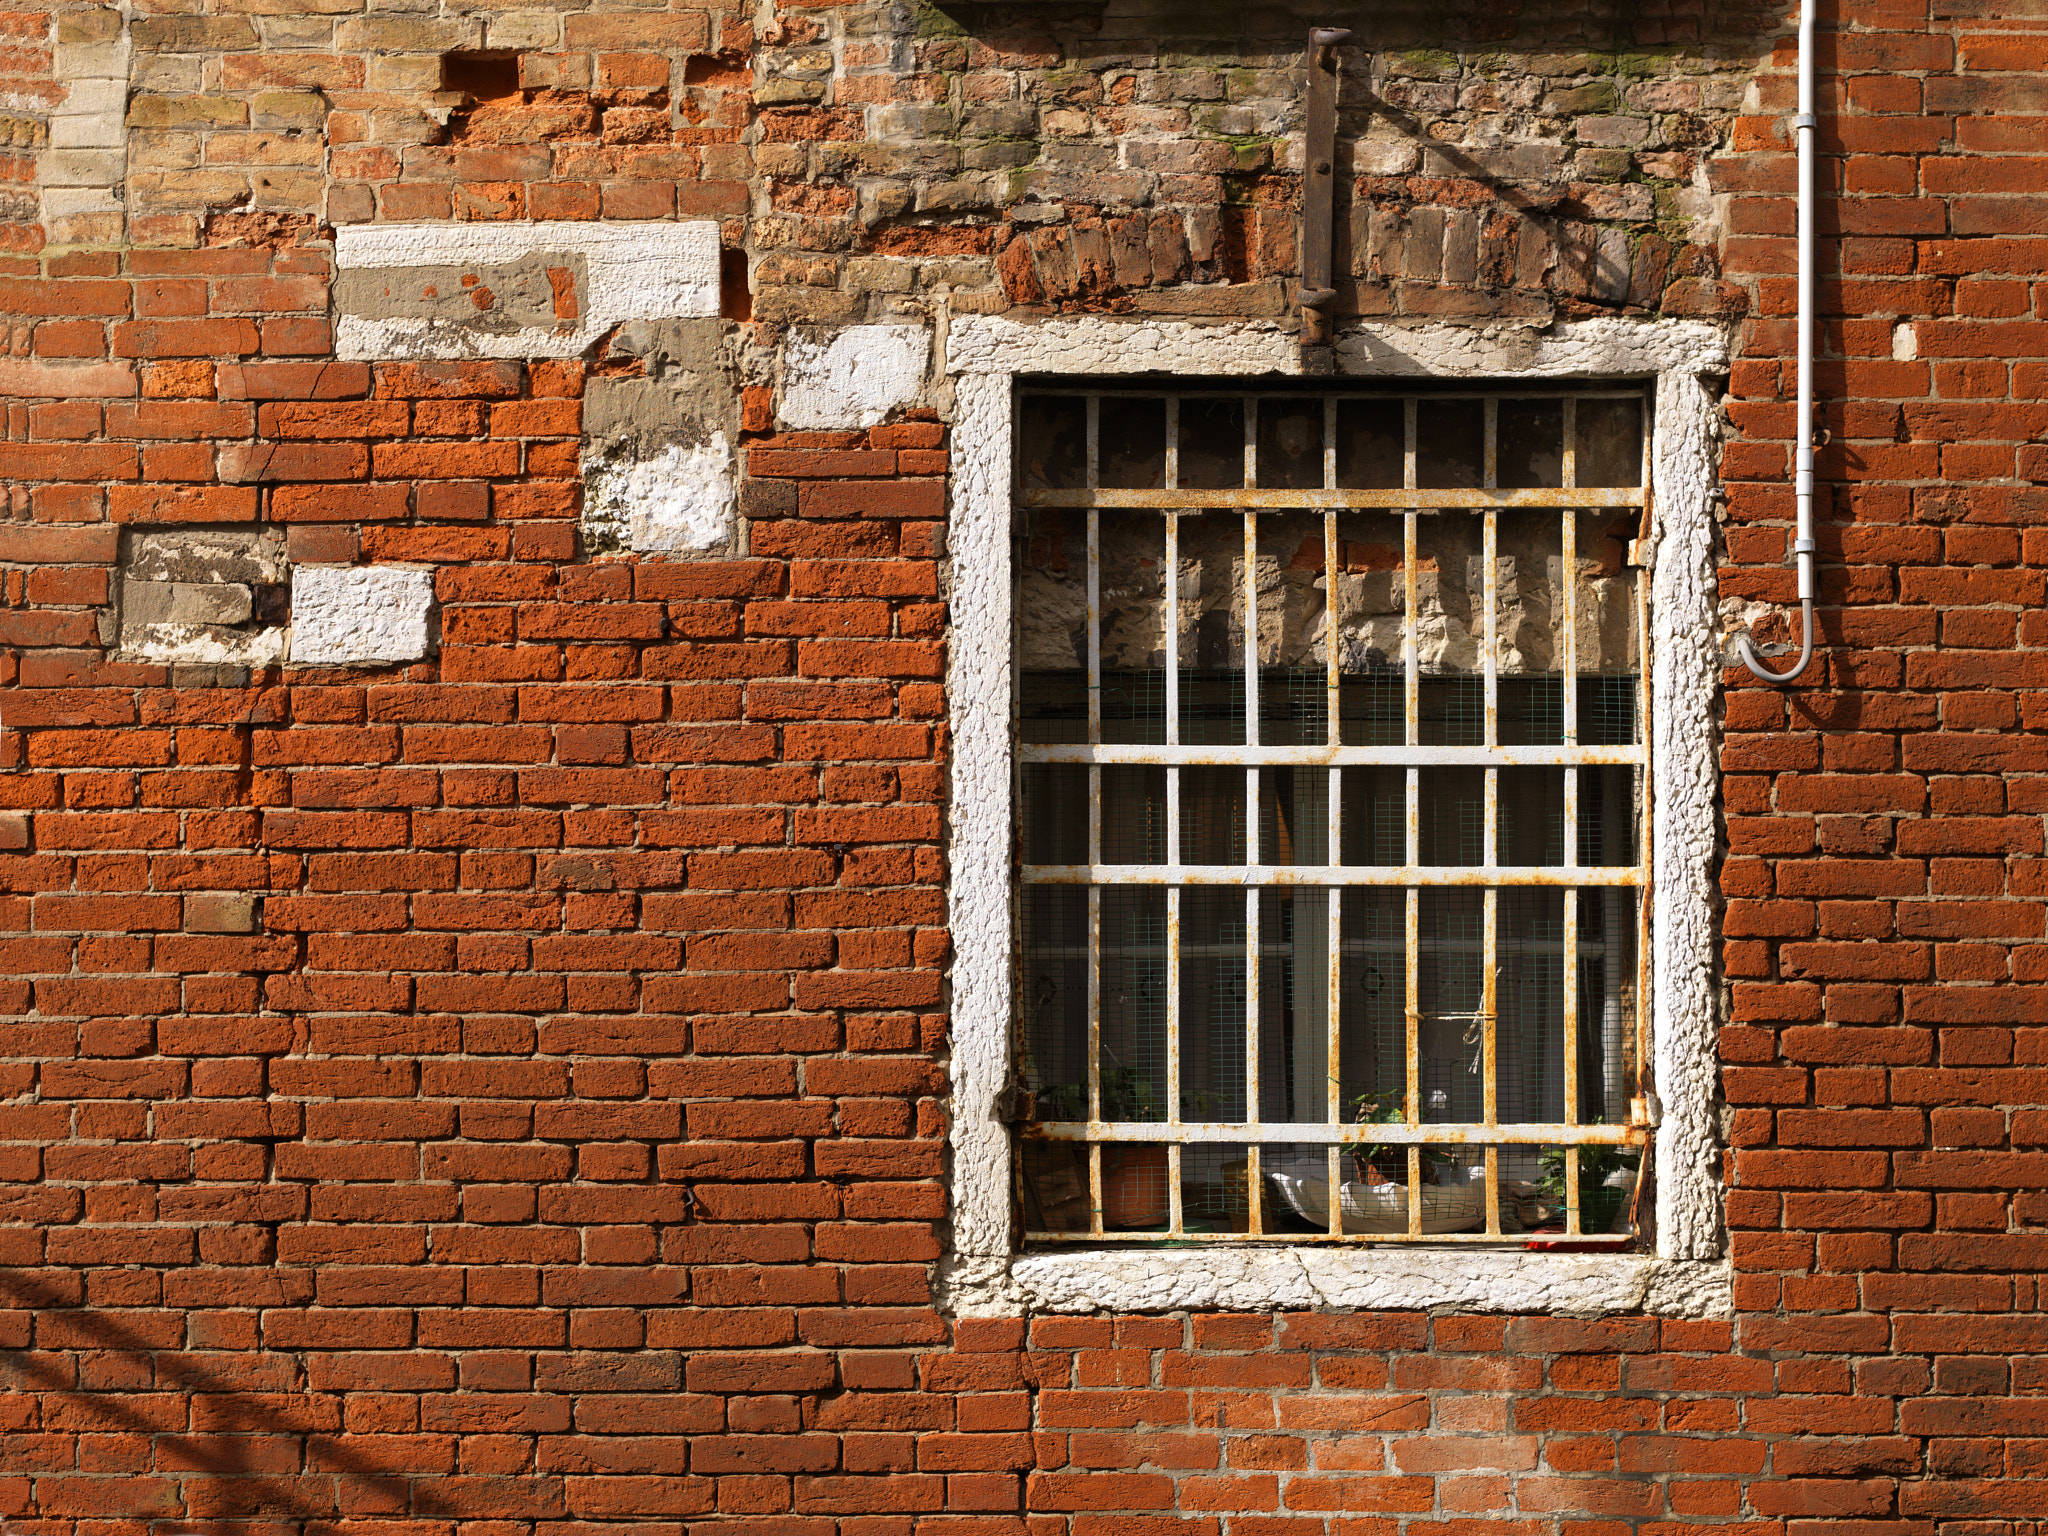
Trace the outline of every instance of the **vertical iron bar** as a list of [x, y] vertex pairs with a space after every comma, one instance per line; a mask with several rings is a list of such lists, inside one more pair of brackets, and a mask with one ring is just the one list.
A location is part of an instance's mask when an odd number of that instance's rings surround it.
[[[1419, 628], [1418, 513], [1411, 507], [1403, 511], [1404, 625], [1404, 741], [1410, 748], [1419, 744]], [[1405, 957], [1406, 1012], [1405, 1117], [1410, 1126], [1421, 1124], [1420, 1053], [1420, 891], [1412, 886], [1406, 890]], [[1419, 770], [1411, 766], [1405, 773], [1405, 862], [1411, 869], [1419, 864]], [[1403, 486], [1412, 490], [1418, 487], [1418, 399], [1404, 398]], [[1406, 1163], [1409, 1236], [1420, 1236], [1420, 1147], [1410, 1147]]]
[[1100, 931], [1102, 887], [1095, 885], [1087, 887], [1087, 937], [1086, 982], [1088, 998], [1088, 1051], [1087, 1074], [1090, 1122], [1099, 1123], [1103, 1120], [1100, 1064], [1101, 1036], [1100, 1006], [1101, 998], [1101, 954]]
[[1584, 1230], [1581, 1219], [1582, 1207], [1581, 1178], [1578, 1149], [1574, 1146], [1567, 1149], [1568, 1154], [1565, 1160], [1566, 1172], [1566, 1234], [1571, 1235], [1581, 1234]]
[[[1326, 886], [1325, 1074], [1327, 1082], [1326, 1118], [1333, 1124], [1341, 1120], [1341, 1071], [1342, 891]], [[1326, 742], [1333, 747], [1341, 744], [1341, 640], [1339, 629], [1340, 528], [1338, 511], [1330, 509], [1324, 518], [1326, 677]], [[1326, 777], [1326, 864], [1333, 867], [1341, 863], [1342, 808], [1342, 769], [1331, 768]], [[1332, 395], [1323, 402], [1324, 486], [1330, 490], [1337, 487], [1336, 450], [1337, 400]], [[1330, 1159], [1333, 1210], [1340, 1206], [1334, 1150]], [[1341, 1231], [1341, 1211], [1333, 1231]]]
[[[1183, 890], [1175, 884], [1167, 889], [1166, 1039], [1167, 1047], [1167, 1118], [1176, 1127], [1182, 1121], [1182, 1022], [1181, 1018]], [[1170, 509], [1164, 513], [1164, 592], [1165, 740], [1170, 747], [1180, 743], [1180, 692], [1179, 513]], [[1180, 398], [1169, 394], [1164, 405], [1164, 484], [1169, 490], [1179, 488]], [[1182, 775], [1177, 766], [1166, 769], [1168, 865], [1181, 865]], [[1177, 1138], [1169, 1146], [1169, 1232], [1178, 1237], [1185, 1232], [1183, 1147]]]
[[[1261, 1004], [1260, 887], [1248, 884], [1245, 891], [1245, 1072], [1246, 1120], [1262, 1120], [1259, 1049]], [[1259, 745], [1259, 624], [1257, 586], [1258, 513], [1247, 510], [1244, 515], [1243, 544], [1243, 661], [1245, 684], [1244, 740], [1248, 746]], [[1245, 839], [1247, 863], [1256, 867], [1263, 859], [1261, 816], [1261, 775], [1255, 766], [1246, 769], [1245, 810]], [[1245, 396], [1243, 407], [1244, 487], [1257, 488], [1258, 396]], [[1258, 1147], [1247, 1146], [1247, 1190], [1250, 1230], [1259, 1231]]]
[[[1564, 631], [1561, 647], [1561, 679], [1562, 740], [1569, 745], [1578, 743], [1576, 598], [1578, 585], [1575, 512], [1567, 507], [1562, 513], [1560, 602]], [[1578, 888], [1568, 887], [1559, 893], [1563, 902], [1563, 1028], [1565, 1035], [1565, 1124], [1578, 1122], [1579, 1077]], [[1580, 770], [1574, 766], [1564, 770], [1564, 866], [1578, 866]], [[1562, 406], [1561, 485], [1566, 488], [1577, 488], [1576, 438], [1576, 400], [1566, 397]], [[1565, 1162], [1566, 1232], [1580, 1231], [1579, 1159], [1576, 1147], [1568, 1147]]]

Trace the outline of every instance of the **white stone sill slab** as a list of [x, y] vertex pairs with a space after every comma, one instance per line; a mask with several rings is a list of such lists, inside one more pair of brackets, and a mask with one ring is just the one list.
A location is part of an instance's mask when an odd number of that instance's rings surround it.
[[1130, 1248], [1027, 1253], [1004, 1260], [951, 1260], [941, 1265], [941, 1307], [956, 1316], [1302, 1310], [1465, 1312], [1590, 1317], [1645, 1313], [1691, 1319], [1732, 1316], [1732, 1271], [1726, 1260], [1689, 1261], [1634, 1254], [1559, 1254], [1461, 1247], [1351, 1249], [1273, 1246], [1142, 1251]]

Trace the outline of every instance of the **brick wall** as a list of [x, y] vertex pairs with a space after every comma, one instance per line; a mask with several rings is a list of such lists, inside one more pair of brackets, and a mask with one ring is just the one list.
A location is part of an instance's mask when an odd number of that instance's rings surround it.
[[[2048, 1099], [2042, 882], [2042, 402], [2039, 34], [1963, 0], [1884, 0], [1823, 40], [1828, 243], [1821, 657], [1791, 691], [1727, 674], [1723, 954], [1732, 1320], [1293, 1314], [952, 1320], [933, 1304], [945, 1219], [945, 398], [857, 432], [778, 432], [769, 356], [786, 327], [970, 310], [1284, 318], [1294, 271], [1296, 24], [1125, 4], [962, 19], [934, 8], [780, 7], [756, 20], [724, 8], [357, 12], [335, 2], [293, 13], [237, 4], [130, 18], [86, 5], [0, 16], [8, 111], [0, 199], [0, 481], [0, 907], [0, 1518], [48, 1535], [591, 1536], [598, 1528], [849, 1536], [1698, 1536], [2030, 1536], [2046, 1510]], [[1456, 5], [1351, 19], [1342, 313], [1535, 323], [1590, 314], [1711, 316], [1735, 323], [1723, 595], [1767, 639], [1782, 639], [1790, 497], [1791, 59], [1777, 14], [1671, 4], [1569, 15]], [[717, 218], [743, 398], [742, 556], [591, 559], [577, 535], [586, 388], [644, 367], [621, 349], [570, 362], [343, 363], [330, 350], [331, 230], [354, 221]], [[115, 653], [123, 538], [192, 527], [282, 527], [293, 561], [431, 566], [438, 644], [420, 663], [371, 670], [139, 664]], [[112, 150], [80, 126], [124, 72]], [[125, 199], [93, 201], [113, 155]]]

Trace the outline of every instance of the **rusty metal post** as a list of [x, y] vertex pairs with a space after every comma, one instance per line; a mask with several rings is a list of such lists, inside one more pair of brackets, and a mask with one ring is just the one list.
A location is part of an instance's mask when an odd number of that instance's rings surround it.
[[1308, 55], [1301, 251], [1302, 277], [1299, 340], [1303, 373], [1326, 376], [1335, 372], [1330, 311], [1336, 297], [1332, 277], [1338, 63], [1334, 47], [1352, 36], [1348, 28], [1312, 28]]

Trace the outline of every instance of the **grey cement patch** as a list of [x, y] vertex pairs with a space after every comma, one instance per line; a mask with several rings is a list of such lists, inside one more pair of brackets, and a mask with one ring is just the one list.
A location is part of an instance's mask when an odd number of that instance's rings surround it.
[[355, 271], [338, 273], [332, 292], [338, 313], [381, 320], [399, 318], [421, 321], [432, 329], [451, 327], [504, 336], [531, 329], [574, 328], [588, 299], [588, 270], [584, 256], [573, 252], [537, 252], [508, 263]]

